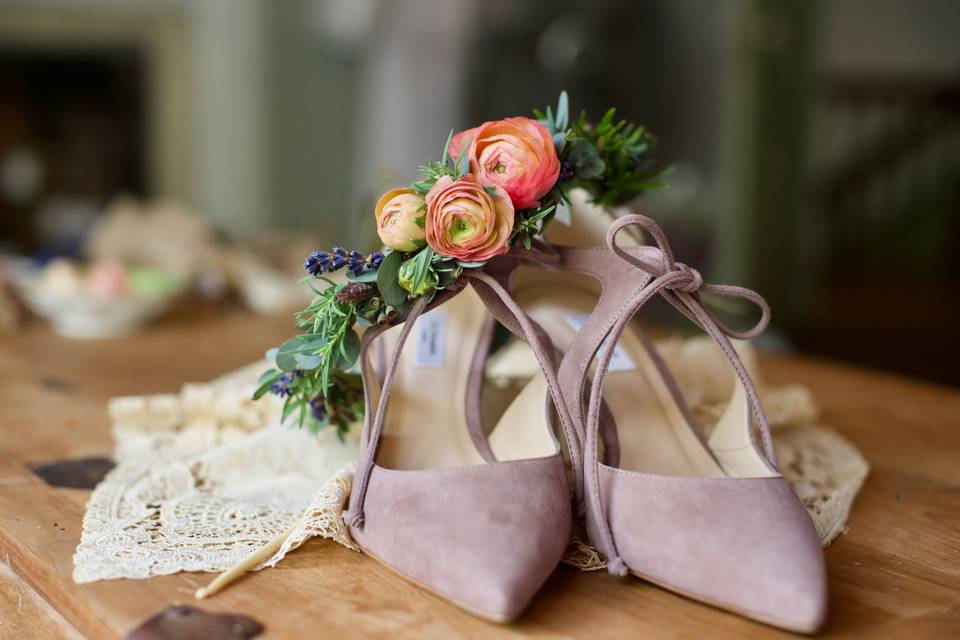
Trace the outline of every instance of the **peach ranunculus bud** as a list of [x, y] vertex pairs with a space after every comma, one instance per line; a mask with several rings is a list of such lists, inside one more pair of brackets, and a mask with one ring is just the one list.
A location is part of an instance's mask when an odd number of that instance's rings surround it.
[[539, 200], [549, 192], [557, 181], [560, 169], [560, 162], [550, 133], [541, 123], [526, 117], [511, 117], [503, 120], [486, 122], [478, 127], [461, 132], [451, 139], [448, 152], [455, 161], [464, 147], [469, 144], [467, 152], [471, 170], [482, 183], [498, 185], [508, 193], [515, 209], [523, 209], [539, 206]]
[[385, 246], [403, 252], [413, 251], [423, 247], [425, 243], [425, 233], [424, 224], [426, 211], [424, 198], [409, 188], [397, 188], [384, 193], [379, 199], [375, 208], [378, 235]]
[[439, 254], [466, 262], [481, 262], [509, 250], [509, 239], [514, 225], [515, 211], [508, 194], [498, 185], [490, 185], [485, 189], [471, 173], [455, 180], [449, 176], [440, 176], [427, 195], [426, 241], [431, 248]]

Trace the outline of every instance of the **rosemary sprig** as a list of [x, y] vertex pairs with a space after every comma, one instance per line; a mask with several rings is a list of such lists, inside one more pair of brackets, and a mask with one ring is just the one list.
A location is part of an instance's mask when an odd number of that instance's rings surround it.
[[[323, 406], [328, 415], [343, 414], [343, 408], [338, 405], [337, 394], [332, 392], [338, 381], [355, 363], [359, 356], [360, 340], [354, 328], [359, 310], [380, 306], [370, 298], [365, 298], [356, 304], [338, 300], [338, 295], [348, 287], [357, 284], [338, 285], [321, 275], [303, 279], [315, 295], [309, 306], [296, 314], [298, 327], [304, 332], [267, 353], [277, 367], [265, 373], [254, 395], [255, 400], [269, 391], [286, 398], [280, 415], [283, 420], [296, 413], [298, 425], [318, 423], [318, 407]], [[316, 287], [312, 281], [320, 281], [327, 285], [323, 290]], [[348, 428], [348, 425], [338, 425], [338, 431]]]

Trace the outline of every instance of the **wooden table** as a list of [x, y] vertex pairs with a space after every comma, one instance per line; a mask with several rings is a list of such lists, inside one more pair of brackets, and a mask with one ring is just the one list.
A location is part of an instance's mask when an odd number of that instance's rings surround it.
[[[312, 541], [272, 569], [247, 576], [221, 594], [198, 605], [191, 597], [195, 588], [211, 579], [209, 574], [182, 574], [139, 581], [121, 580], [78, 585], [72, 581], [72, 555], [80, 537], [82, 513], [90, 491], [50, 487], [31, 472], [27, 465], [112, 452], [105, 403], [110, 396], [175, 391], [186, 381], [204, 381], [254, 359], [289, 333], [290, 321], [239, 316], [226, 320], [207, 317], [173, 319], [137, 337], [88, 342], [59, 339], [38, 324], [13, 337], [0, 337], [0, 638], [120, 637], [172, 603], [183, 602], [208, 610], [247, 614], [264, 624], [264, 638], [339, 637], [374, 635], [444, 637], [502, 635], [657, 638], [771, 638], [791, 635], [687, 600], [636, 579], [617, 579], [603, 572], [585, 573], [561, 565], [518, 624], [500, 626], [477, 619], [399, 578], [373, 560], [328, 541]], [[773, 383], [797, 382], [810, 386], [829, 423], [858, 446], [873, 468], [849, 519], [849, 531], [828, 548], [831, 612], [823, 637], [960, 637], [960, 391], [826, 362], [797, 358], [764, 359], [764, 376]]]

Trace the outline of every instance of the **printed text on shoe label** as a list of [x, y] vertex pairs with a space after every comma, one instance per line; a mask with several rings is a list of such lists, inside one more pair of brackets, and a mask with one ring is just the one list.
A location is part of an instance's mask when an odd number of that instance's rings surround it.
[[444, 364], [447, 315], [444, 309], [439, 308], [433, 310], [417, 319], [415, 327], [415, 342], [414, 365], [419, 368], [442, 368]]

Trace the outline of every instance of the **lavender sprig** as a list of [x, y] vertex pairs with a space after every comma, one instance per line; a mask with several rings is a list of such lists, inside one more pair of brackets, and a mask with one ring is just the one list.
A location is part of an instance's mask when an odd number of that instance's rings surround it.
[[384, 258], [383, 254], [378, 251], [373, 252], [366, 256], [357, 251], [348, 251], [341, 247], [335, 247], [330, 251], [314, 251], [310, 253], [304, 262], [304, 268], [311, 276], [318, 277], [324, 273], [332, 273], [346, 266], [355, 277], [366, 271], [372, 271], [378, 269]]

